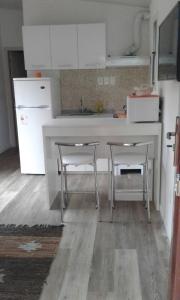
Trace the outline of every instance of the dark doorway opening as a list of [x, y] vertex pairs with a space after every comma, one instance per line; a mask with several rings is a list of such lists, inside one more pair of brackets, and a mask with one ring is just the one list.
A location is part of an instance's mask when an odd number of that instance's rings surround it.
[[22, 78], [27, 77], [27, 72], [25, 69], [24, 57], [24, 53], [23, 50], [8, 50], [8, 63], [9, 75], [11, 94], [11, 100], [13, 115], [14, 127], [14, 131], [15, 139], [17, 147], [18, 147], [18, 143], [17, 124], [16, 119], [15, 100], [14, 89], [13, 82], [13, 78]]

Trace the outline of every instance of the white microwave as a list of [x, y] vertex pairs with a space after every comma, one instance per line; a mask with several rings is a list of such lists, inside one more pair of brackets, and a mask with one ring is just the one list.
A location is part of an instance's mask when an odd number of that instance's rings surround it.
[[128, 96], [127, 99], [127, 118], [129, 122], [158, 122], [159, 120], [159, 96], [151, 95], [149, 96]]

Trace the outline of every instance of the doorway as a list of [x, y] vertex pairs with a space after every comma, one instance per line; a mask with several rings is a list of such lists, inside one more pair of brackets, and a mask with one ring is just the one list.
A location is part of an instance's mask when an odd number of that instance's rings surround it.
[[152, 52], [152, 56], [151, 71], [152, 75], [151, 82], [154, 87], [156, 87], [157, 82], [158, 78], [157, 70], [158, 58], [158, 54], [157, 56], [158, 50], [158, 26], [157, 21], [158, 20], [154, 21], [153, 26], [153, 37]]
[[8, 59], [8, 74], [10, 86], [11, 109], [12, 113], [15, 141], [16, 146], [18, 149], [18, 142], [17, 125], [16, 118], [15, 103], [15, 99], [13, 82], [13, 78], [22, 78], [27, 77], [27, 72], [25, 69], [24, 57], [24, 53], [23, 50], [9, 50], [7, 51]]

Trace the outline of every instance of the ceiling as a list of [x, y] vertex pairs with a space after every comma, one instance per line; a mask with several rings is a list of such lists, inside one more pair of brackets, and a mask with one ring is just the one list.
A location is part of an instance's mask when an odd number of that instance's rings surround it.
[[84, 1], [97, 2], [104, 3], [117, 4], [130, 6], [141, 7], [145, 8], [149, 7], [150, 3], [151, 0], [81, 0]]
[[[130, 6], [141, 7], [145, 8], [149, 7], [150, 1], [152, 0], [80, 0], [83, 1], [97, 2], [102, 3], [119, 4]], [[22, 0], [0, 0], [0, 8], [13, 9], [21, 9], [22, 7]]]
[[22, 0], [0, 0], [0, 8], [13, 9], [21, 9], [22, 7]]

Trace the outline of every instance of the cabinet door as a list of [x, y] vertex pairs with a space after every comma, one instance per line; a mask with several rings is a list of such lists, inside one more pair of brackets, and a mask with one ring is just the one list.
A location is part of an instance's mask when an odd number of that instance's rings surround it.
[[52, 63], [53, 69], [76, 69], [78, 68], [78, 64], [77, 43], [77, 25], [59, 25], [55, 26], [51, 26], [51, 32], [50, 37], [51, 35]]
[[23, 29], [23, 40], [24, 50], [25, 62], [25, 66], [27, 70], [36, 70], [51, 69], [51, 61], [50, 40], [50, 26], [24, 26]]
[[82, 69], [88, 69], [105, 68], [106, 52], [106, 39], [105, 28], [105, 24], [80, 24], [82, 25], [78, 25], [78, 42], [79, 64], [79, 68]]

